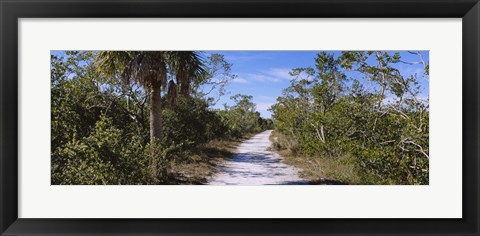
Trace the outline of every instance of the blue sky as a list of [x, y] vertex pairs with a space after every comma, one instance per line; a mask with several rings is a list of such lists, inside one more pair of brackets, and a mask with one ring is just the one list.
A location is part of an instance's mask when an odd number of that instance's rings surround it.
[[[319, 51], [207, 51], [206, 55], [213, 53], [223, 54], [228, 62], [233, 64], [232, 73], [239, 76], [226, 86], [228, 93], [222, 97], [215, 107], [222, 108], [224, 103], [230, 104], [229, 97], [238, 93], [245, 94], [253, 96], [253, 102], [257, 104], [257, 110], [261, 113], [262, 117], [270, 118], [271, 114], [267, 109], [275, 103], [277, 97], [281, 95], [283, 89], [289, 86], [291, 77], [287, 74], [291, 69], [301, 67], [315, 67], [314, 59]], [[419, 97], [428, 98], [429, 90], [429, 84], [427, 79], [420, 77], [423, 73], [423, 64], [411, 64], [400, 63], [396, 66], [404, 77], [417, 73], [422, 90]], [[419, 56], [410, 53], [406, 51], [401, 51], [401, 60], [409, 62], [420, 62]], [[428, 51], [421, 51], [424, 61], [428, 63], [429, 59]], [[348, 77], [362, 78], [360, 73], [346, 73]], [[373, 58], [367, 62], [377, 65], [377, 62]], [[335, 55], [339, 55], [340, 51], [332, 51]]]
[[[227, 94], [221, 97], [214, 108], [223, 108], [224, 103], [231, 105], [230, 96], [237, 94], [253, 95], [253, 102], [257, 105], [257, 109], [264, 118], [270, 118], [271, 114], [267, 109], [275, 103], [277, 97], [282, 96], [282, 90], [290, 85], [290, 77], [288, 73], [292, 68], [307, 67], [315, 67], [314, 59], [319, 51], [204, 51], [205, 56], [215, 53], [224, 55], [226, 60], [233, 65], [231, 73], [238, 76], [226, 86]], [[404, 77], [417, 74], [422, 89], [419, 97], [424, 98], [428, 98], [429, 94], [429, 84], [427, 79], [422, 78], [423, 70], [423, 65], [419, 64], [412, 64], [398, 63], [396, 66]], [[400, 51], [401, 61], [412, 62], [419, 62], [421, 58], [406, 51]], [[361, 74], [353, 72], [347, 72], [346, 75], [353, 78], [362, 79]], [[428, 51], [421, 51], [424, 61], [429, 63], [429, 55]], [[51, 51], [52, 55], [64, 56], [66, 54], [62, 51]], [[373, 65], [378, 65], [373, 56], [367, 61]], [[341, 51], [329, 51], [336, 56], [340, 55]], [[395, 51], [388, 51], [392, 53]]]

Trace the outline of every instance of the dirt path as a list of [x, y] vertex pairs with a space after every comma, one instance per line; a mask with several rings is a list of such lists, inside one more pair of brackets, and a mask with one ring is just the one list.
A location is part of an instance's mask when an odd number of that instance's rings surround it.
[[232, 158], [228, 159], [223, 165], [218, 168], [218, 173], [211, 178], [208, 184], [211, 185], [292, 185], [307, 184], [307, 181], [299, 178], [297, 169], [282, 162], [282, 157], [276, 153], [266, 150], [271, 144], [269, 137], [272, 131], [270, 130], [256, 135], [250, 139], [245, 141], [240, 144]]

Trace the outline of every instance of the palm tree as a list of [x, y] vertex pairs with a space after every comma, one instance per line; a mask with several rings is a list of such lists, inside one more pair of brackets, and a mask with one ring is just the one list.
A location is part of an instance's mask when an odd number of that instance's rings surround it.
[[170, 80], [168, 83], [168, 87], [167, 98], [169, 102], [169, 105], [173, 105], [178, 94], [185, 96], [190, 94], [190, 88], [192, 82], [197, 83], [203, 79], [207, 77], [207, 72], [204, 67], [204, 63], [203, 59], [198, 52], [192, 51], [176, 51], [168, 54], [168, 60], [170, 69], [172, 70], [175, 78]]
[[156, 138], [161, 140], [163, 136], [162, 128], [161, 99], [161, 88], [166, 86], [167, 72], [166, 52], [160, 52], [148, 51], [144, 52], [130, 51], [101, 51], [97, 57], [98, 69], [102, 72], [109, 76], [113, 76], [120, 74], [121, 79], [126, 83], [133, 81], [142, 86], [149, 97], [150, 101], [150, 115], [149, 119], [150, 127], [150, 136], [151, 140]]
[[[150, 99], [150, 135], [151, 139], [157, 138], [161, 140], [163, 136], [162, 120], [161, 95], [162, 89], [168, 88], [167, 97], [170, 104], [174, 103], [178, 93], [182, 95], [188, 95], [190, 91], [190, 82], [201, 79], [206, 72], [202, 58], [198, 52], [192, 51], [103, 51], [98, 54], [97, 59], [98, 69], [102, 72], [112, 77], [119, 73], [122, 79], [126, 84], [133, 80], [144, 88]], [[172, 74], [172, 78], [167, 84], [167, 73]], [[177, 87], [180, 87], [179, 93]]]
[[[163, 139], [163, 127], [161, 101], [161, 91], [167, 87], [167, 74], [172, 75], [172, 79], [168, 82], [168, 87], [167, 98], [172, 105], [177, 95], [177, 83], [180, 88], [180, 93], [188, 96], [190, 83], [202, 77], [206, 71], [204, 67], [203, 61], [198, 52], [188, 51], [179, 51], [175, 52], [163, 51], [103, 51], [98, 54], [96, 61], [98, 66], [98, 70], [111, 77], [120, 74], [121, 79], [126, 83], [133, 81], [142, 86], [150, 99], [150, 142]], [[154, 151], [152, 153], [151, 167], [150, 165], [152, 178], [156, 180], [157, 172], [157, 158]]]

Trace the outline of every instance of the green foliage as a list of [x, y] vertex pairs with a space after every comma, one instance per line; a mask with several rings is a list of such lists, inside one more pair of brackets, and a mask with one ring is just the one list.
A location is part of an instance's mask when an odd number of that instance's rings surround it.
[[[393, 65], [400, 62], [400, 55], [396, 53], [392, 55], [384, 52], [344, 52], [338, 57], [322, 52], [317, 55], [315, 68], [300, 68], [292, 70], [291, 86], [285, 89], [283, 94], [271, 108], [276, 130], [285, 135], [284, 146], [292, 151], [319, 158], [342, 158], [355, 167], [356, 175], [361, 177], [360, 184], [428, 184], [429, 162], [428, 149], [429, 105], [417, 98], [420, 87], [415, 76], [404, 78]], [[360, 81], [346, 78], [345, 72], [353, 70], [362, 73], [367, 80], [374, 83], [374, 89], [365, 90]], [[367, 60], [373, 57], [379, 65], [370, 65]], [[387, 101], [387, 96], [394, 101]]]
[[[51, 122], [52, 184], [167, 184], [176, 181], [169, 171], [173, 163], [186, 161], [198, 147], [216, 139], [236, 139], [250, 133], [254, 133], [274, 128], [283, 135], [278, 148], [287, 148], [297, 154], [324, 160], [325, 168], [342, 169], [346, 172], [323, 171], [336, 180], [367, 184], [429, 184], [429, 111], [428, 102], [419, 98], [420, 86], [416, 75], [404, 77], [395, 65], [402, 62], [399, 53], [393, 53], [366, 51], [343, 52], [338, 56], [321, 52], [315, 59], [315, 67], [293, 69], [291, 84], [272, 107], [273, 120], [261, 118], [256, 109], [252, 96], [238, 94], [231, 97], [232, 105], [226, 105], [220, 111], [211, 108], [216, 101], [209, 93], [216, 89], [218, 97], [225, 93], [224, 86], [236, 76], [231, 74], [231, 66], [222, 55], [211, 55], [205, 60], [196, 52], [87, 52], [65, 51], [63, 57], [51, 55]], [[160, 114], [155, 121], [160, 121], [162, 137], [151, 138], [151, 89], [158, 85]], [[347, 78], [347, 72], [361, 73], [362, 80]], [[426, 72], [422, 76], [428, 76], [429, 63], [422, 60]], [[209, 87], [205, 92], [202, 86]]]
[[239, 138], [246, 134], [250, 133], [254, 133], [262, 131], [272, 127], [272, 120], [266, 120], [260, 117], [260, 113], [255, 111], [256, 107], [255, 104], [251, 101], [253, 97], [251, 96], [241, 94], [237, 94], [230, 97], [234, 104], [233, 106], [224, 105], [225, 109], [217, 112], [221, 119], [222, 123], [226, 125], [227, 129], [225, 133], [227, 137], [234, 138]]
[[[210, 84], [220, 76], [224, 84], [217, 85], [222, 90], [225, 83], [235, 77], [230, 74], [230, 66], [221, 55], [213, 55], [208, 58], [207, 68], [201, 68], [201, 62], [198, 52], [167, 52], [146, 54], [141, 52], [87, 52], [65, 51], [62, 56], [51, 55], [51, 104], [52, 163], [51, 168], [52, 184], [98, 185], [103, 184], [168, 184], [176, 181], [170, 170], [174, 163], [187, 161], [199, 146], [216, 139], [238, 138], [246, 133], [272, 128], [272, 121], [260, 118], [249, 96], [247, 100], [239, 98], [238, 103], [228, 111], [216, 111], [210, 108], [213, 98], [206, 98], [206, 93], [199, 92], [201, 85]], [[148, 81], [146, 68], [161, 70], [158, 66], [153, 65], [135, 64], [141, 60], [151, 60], [155, 57], [162, 57], [161, 62], [166, 62], [167, 74], [166, 78], [179, 86], [179, 96], [172, 95], [171, 84], [167, 85], [161, 95], [160, 101], [163, 138], [150, 138], [149, 116], [150, 110], [149, 89], [154, 81]], [[231, 120], [241, 112], [248, 121], [247, 125], [240, 125], [242, 120]], [[143, 74], [145, 78], [134, 77]]]
[[52, 184], [147, 184], [156, 182], [147, 174], [151, 156], [144, 153], [148, 142], [148, 128], [144, 114], [148, 114], [148, 109], [145, 105], [145, 95], [131, 86], [124, 86], [119, 80], [104, 78], [102, 73], [97, 72], [92, 53], [88, 52], [73, 52], [67, 51], [64, 58], [52, 56], [51, 76], [52, 82], [51, 88], [52, 92], [52, 168]]
[[88, 136], [81, 138], [76, 137], [67, 143], [55, 149], [52, 154], [52, 184], [85, 184], [89, 185], [96, 184], [134, 184], [146, 181], [144, 178], [146, 168], [148, 165], [148, 156], [144, 155], [143, 146], [143, 142], [139, 136], [124, 137], [121, 130], [113, 126], [110, 118], [101, 117]]
[[223, 138], [227, 128], [221, 121], [220, 117], [216, 113], [215, 111], [209, 109], [207, 101], [199, 98], [185, 97], [179, 97], [175, 104], [171, 107], [163, 111], [164, 121], [164, 126], [165, 144], [168, 146], [182, 144], [183, 149], [191, 149], [200, 144], [203, 144], [217, 138]]

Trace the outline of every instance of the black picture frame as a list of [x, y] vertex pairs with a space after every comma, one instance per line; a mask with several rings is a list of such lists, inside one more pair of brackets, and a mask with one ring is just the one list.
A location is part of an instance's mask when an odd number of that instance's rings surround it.
[[[73, 0], [0, 0], [1, 31], [0, 119], [0, 235], [7, 235], [167, 235], [363, 235], [479, 235], [479, 158], [479, 124], [480, 10], [479, 0], [255, 0], [124, 0], [115, 1]], [[463, 18], [462, 28], [463, 74], [462, 82], [463, 134], [463, 219], [457, 219], [30, 219], [18, 218], [18, 166], [17, 162], [18, 148], [18, 18], [61, 18], [82, 17], [109, 18], [136, 17], [275, 17], [295, 17], [306, 18], [329, 17], [343, 18], [362, 17], [375, 17]]]

